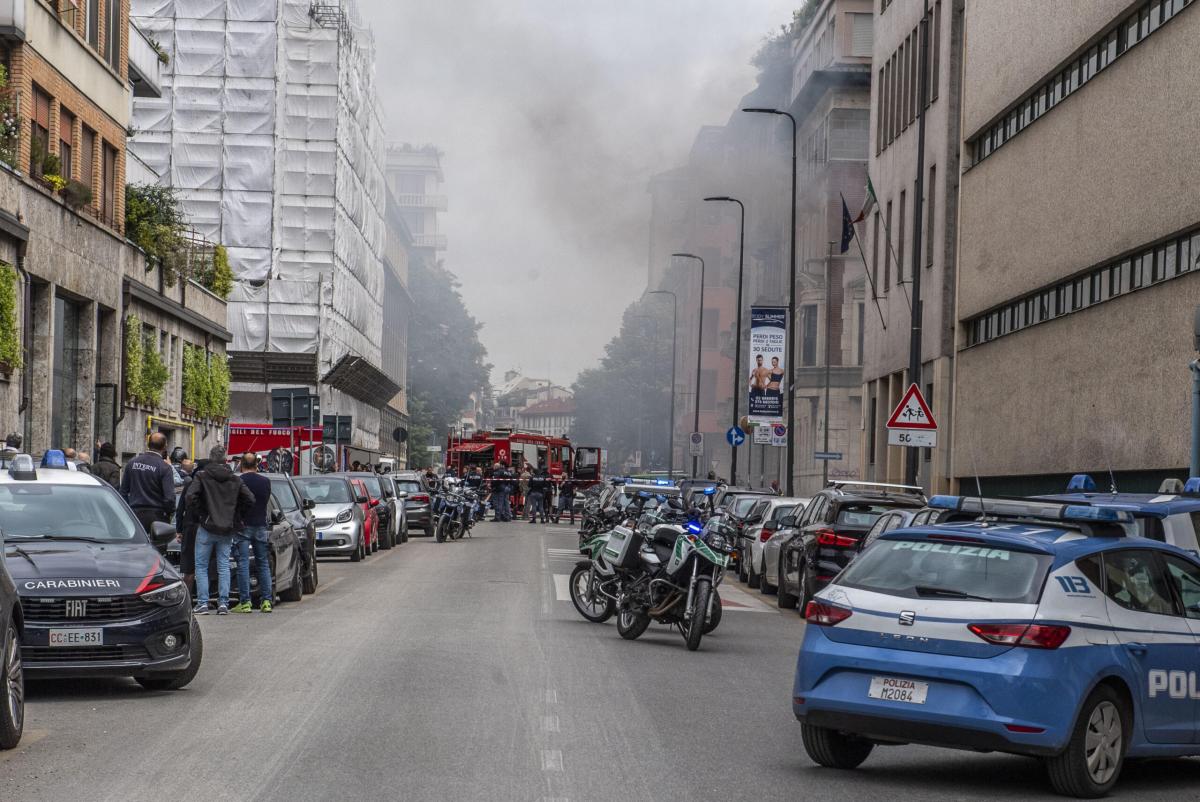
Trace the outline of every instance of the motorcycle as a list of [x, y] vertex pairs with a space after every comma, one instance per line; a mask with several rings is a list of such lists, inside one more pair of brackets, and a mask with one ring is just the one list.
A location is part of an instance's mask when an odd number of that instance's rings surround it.
[[438, 515], [435, 525], [435, 541], [440, 542], [457, 540], [468, 535], [475, 522], [478, 498], [473, 492], [455, 488], [444, 490], [439, 496], [436, 505]]

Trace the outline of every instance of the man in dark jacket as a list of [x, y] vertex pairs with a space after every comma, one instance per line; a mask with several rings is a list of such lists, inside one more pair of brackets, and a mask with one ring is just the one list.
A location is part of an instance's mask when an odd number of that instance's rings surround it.
[[238, 574], [239, 604], [232, 609], [236, 613], [248, 613], [252, 612], [249, 562], [251, 550], [253, 550], [258, 575], [260, 599], [260, 612], [272, 613], [274, 599], [269, 551], [270, 524], [268, 512], [271, 495], [271, 481], [259, 473], [260, 464], [257, 454], [247, 451], [241, 456], [239, 478], [254, 498], [254, 503], [242, 520], [243, 527], [236, 536], [234, 542], [238, 558]]
[[121, 467], [116, 461], [117, 453], [114, 445], [110, 442], [100, 444], [98, 459], [92, 470], [94, 474], [114, 487], [119, 488], [121, 484]]
[[171, 520], [175, 511], [176, 501], [173, 471], [165, 460], [166, 448], [166, 436], [157, 432], [150, 435], [147, 441], [147, 451], [137, 456], [126, 465], [121, 480], [120, 491], [148, 534], [154, 522]]
[[209, 580], [207, 567], [215, 548], [218, 577], [218, 615], [227, 614], [230, 588], [230, 571], [229, 556], [234, 536], [241, 527], [241, 523], [256, 502], [249, 490], [225, 462], [225, 449], [219, 445], [211, 450], [209, 465], [197, 472], [187, 490], [186, 503], [188, 514], [194, 515], [199, 523], [196, 535], [195, 556], [196, 614], [208, 614]]
[[528, 502], [529, 522], [536, 522], [540, 515], [542, 524], [549, 523], [546, 509], [546, 498], [552, 487], [549, 477], [545, 468], [540, 468], [528, 479]]

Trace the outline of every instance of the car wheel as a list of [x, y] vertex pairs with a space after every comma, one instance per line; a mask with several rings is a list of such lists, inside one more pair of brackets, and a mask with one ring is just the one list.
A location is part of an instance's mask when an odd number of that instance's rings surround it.
[[752, 555], [747, 560], [747, 579], [746, 583], [749, 588], [755, 589], [759, 587], [761, 582], [761, 575], [755, 571], [752, 562]]
[[189, 684], [197, 674], [202, 661], [203, 651], [203, 637], [198, 623], [193, 616], [190, 627], [191, 649], [191, 661], [187, 668], [175, 672], [156, 674], [152, 676], [142, 676], [134, 678], [145, 690], [178, 690]]
[[310, 562], [309, 572], [303, 578], [303, 592], [310, 595], [315, 593], [319, 582], [317, 562], [314, 557]]
[[304, 592], [300, 560], [297, 559], [293, 572], [292, 581], [288, 589], [279, 594], [281, 599], [286, 602], [298, 602], [302, 600]]
[[762, 573], [758, 575], [758, 591], [764, 595], [769, 595], [775, 592], [775, 587], [778, 587], [779, 577], [775, 578], [776, 586], [767, 581], [767, 557], [763, 554], [762, 563]]
[[1045, 759], [1051, 784], [1057, 793], [1078, 798], [1097, 798], [1105, 795], [1116, 783], [1120, 775], [1127, 743], [1127, 733], [1132, 729], [1125, 703], [1111, 687], [1101, 685], [1085, 701], [1067, 747], [1061, 754]]
[[370, 550], [372, 554], [377, 553], [380, 547], [378, 528], [377, 525], [372, 534]]
[[350, 562], [360, 562], [365, 555], [364, 539], [361, 533], [358, 540], [357, 546], [350, 556]]
[[17, 746], [22, 736], [25, 706], [25, 692], [21, 654], [20, 635], [14, 623], [10, 620], [6, 637], [7, 645], [0, 657], [0, 687], [3, 697], [0, 707], [0, 749], [11, 749]]
[[381, 542], [381, 548], [388, 550], [392, 549], [394, 545], [394, 537], [391, 532], [390, 523], [383, 535]]
[[401, 535], [401, 543], [407, 543], [409, 539], [409, 531], [408, 526], [406, 522], [402, 530]]
[[[779, 562], [777, 592], [777, 604], [780, 609], [792, 609], [796, 608], [798, 600], [796, 596], [786, 590], [785, 579], [783, 568], [785, 555], [781, 554]], [[804, 572], [803, 564], [801, 564], [799, 573], [802, 579]]]
[[874, 745], [869, 741], [841, 733], [835, 730], [802, 723], [802, 738], [805, 750], [810, 758], [819, 765], [831, 768], [853, 769], [862, 764], [872, 751]]
[[424, 528], [424, 533], [426, 537], [434, 537], [434, 527], [432, 523], [428, 523]]

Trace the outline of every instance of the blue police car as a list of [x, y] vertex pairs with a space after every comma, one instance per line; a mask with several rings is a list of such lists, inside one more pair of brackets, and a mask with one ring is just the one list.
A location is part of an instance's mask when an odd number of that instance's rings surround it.
[[22, 651], [24, 670], [28, 676], [70, 677], [87, 676], [129, 676], [148, 689], [179, 689], [195, 677], [202, 658], [202, 634], [191, 612], [190, 595], [179, 574], [160, 554], [154, 544], [164, 545], [176, 535], [173, 526], [160, 522], [147, 534], [118, 493], [105, 482], [87, 473], [68, 470], [60, 452], [50, 451], [36, 470], [29, 455], [18, 455], [0, 475], [0, 527], [3, 531], [5, 561], [20, 597], [23, 614]]
[[1116, 782], [1125, 758], [1200, 755], [1200, 660], [1200, 559], [1170, 544], [1135, 536], [1133, 516], [1125, 510], [1050, 502], [997, 500], [1004, 516], [990, 514], [989, 500], [942, 496], [931, 499], [930, 507], [951, 510], [979, 509], [980, 520], [897, 529], [884, 534], [807, 605], [807, 625], [797, 664], [792, 702], [808, 756], [821, 765], [851, 769], [864, 762], [876, 744], [918, 743], [1043, 757], [1056, 792], [1087, 799], [1104, 795]]

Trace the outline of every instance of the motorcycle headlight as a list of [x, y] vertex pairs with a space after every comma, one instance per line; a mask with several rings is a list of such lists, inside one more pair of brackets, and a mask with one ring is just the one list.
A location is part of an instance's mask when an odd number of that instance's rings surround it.
[[352, 512], [349, 508], [339, 513], [335, 519], [337, 523], [345, 523], [349, 522], [352, 518]]
[[712, 549], [725, 551], [726, 545], [726, 540], [722, 535], [714, 533], [708, 538], [708, 544]]
[[182, 582], [177, 581], [163, 587], [140, 594], [140, 598], [144, 601], [164, 607], [170, 607], [182, 603], [187, 599], [188, 593], [186, 588]]

